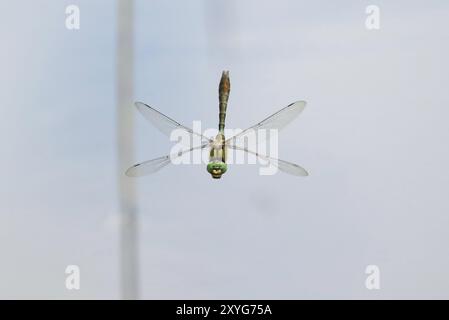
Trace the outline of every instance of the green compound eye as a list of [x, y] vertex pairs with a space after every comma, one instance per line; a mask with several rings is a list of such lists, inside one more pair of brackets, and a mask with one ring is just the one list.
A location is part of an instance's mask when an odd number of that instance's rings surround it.
[[211, 174], [213, 178], [217, 179], [221, 178], [221, 175], [225, 173], [227, 171], [227, 167], [226, 163], [222, 162], [210, 162], [207, 166], [207, 171]]

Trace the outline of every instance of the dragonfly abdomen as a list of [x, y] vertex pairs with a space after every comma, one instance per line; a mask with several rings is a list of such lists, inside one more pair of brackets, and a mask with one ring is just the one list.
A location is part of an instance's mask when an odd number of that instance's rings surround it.
[[230, 92], [230, 86], [229, 71], [223, 71], [219, 86], [219, 131], [222, 132], [224, 131], [226, 114], [227, 104]]

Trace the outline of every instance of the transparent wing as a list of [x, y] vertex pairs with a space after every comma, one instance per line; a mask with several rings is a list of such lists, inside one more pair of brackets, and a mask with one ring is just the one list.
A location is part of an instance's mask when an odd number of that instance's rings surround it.
[[168, 155], [140, 163], [133, 166], [128, 169], [125, 174], [130, 177], [139, 177], [154, 173], [171, 163], [171, 160], [175, 158], [180, 157], [185, 154], [194, 150], [203, 149], [211, 144], [207, 143], [200, 146], [195, 147], [182, 151], [176, 154]]
[[300, 176], [308, 176], [308, 172], [305, 169], [298, 165], [284, 160], [277, 159], [264, 155], [258, 153], [253, 151], [248, 150], [248, 149], [233, 145], [229, 147], [235, 150], [246, 152], [254, 155], [266, 161], [275, 166], [280, 170], [283, 172], [293, 175]]
[[140, 102], [136, 102], [135, 105], [141, 114], [166, 136], [170, 137], [171, 132], [176, 129], [180, 129], [185, 131], [191, 135], [194, 135], [201, 138], [201, 143], [212, 142], [212, 139], [206, 137], [199, 133], [195, 132], [191, 129], [177, 122], [165, 115], [144, 103]]
[[277, 129], [279, 130], [283, 128], [287, 125], [299, 115], [304, 109], [306, 105], [306, 101], [298, 101], [291, 104], [268, 117], [262, 121], [251, 127], [228, 139], [226, 143], [236, 145], [237, 141], [241, 139], [252, 132], [256, 130], [263, 129]]
[[138, 177], [147, 175], [158, 171], [170, 163], [170, 158], [167, 154], [167, 156], [161, 157], [140, 163], [135, 165], [131, 167], [126, 171], [126, 175], [130, 177]]

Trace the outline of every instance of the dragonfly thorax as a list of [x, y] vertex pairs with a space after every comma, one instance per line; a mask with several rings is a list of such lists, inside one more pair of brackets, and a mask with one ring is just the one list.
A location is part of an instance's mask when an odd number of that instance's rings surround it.
[[225, 139], [224, 134], [220, 132], [216, 137], [214, 141], [211, 145], [209, 160], [211, 160], [207, 166], [207, 171], [211, 174], [214, 179], [218, 179], [227, 171], [226, 158], [226, 150]]

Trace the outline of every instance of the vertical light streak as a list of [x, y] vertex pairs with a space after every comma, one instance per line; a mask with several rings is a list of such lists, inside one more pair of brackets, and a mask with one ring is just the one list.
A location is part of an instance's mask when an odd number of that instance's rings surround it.
[[117, 5], [117, 55], [116, 60], [117, 80], [117, 132], [118, 154], [118, 182], [121, 219], [120, 229], [120, 261], [121, 283], [121, 294], [123, 299], [138, 299], [138, 227], [136, 197], [136, 189], [135, 182], [124, 174], [126, 167], [133, 163], [134, 151], [134, 118], [132, 106], [133, 102], [134, 68], [133, 62], [134, 54], [133, 28], [134, 20], [134, 0], [118, 0]]

